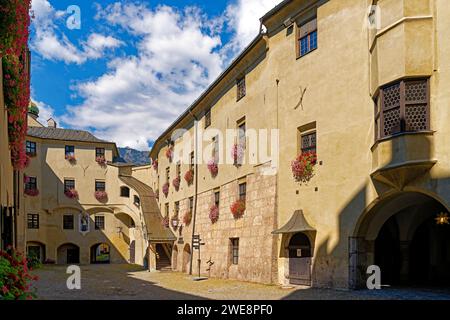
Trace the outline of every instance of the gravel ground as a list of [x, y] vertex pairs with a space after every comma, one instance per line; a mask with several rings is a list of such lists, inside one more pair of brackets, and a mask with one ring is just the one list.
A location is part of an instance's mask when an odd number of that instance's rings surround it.
[[439, 292], [423, 290], [387, 289], [372, 291], [352, 291], [327, 289], [293, 288], [286, 289], [279, 286], [258, 284], [231, 280], [215, 279], [210, 279], [199, 281], [193, 281], [191, 276], [176, 272], [149, 272], [141, 269], [142, 267], [130, 265], [91, 265], [81, 266], [81, 290], [67, 290], [66, 281], [68, 277], [65, 266], [51, 266], [47, 265], [33, 272], [40, 277], [35, 285], [39, 299], [46, 300], [78, 300], [82, 299], [97, 300], [111, 299], [116, 300], [148, 300], [152, 299], [175, 300], [207, 299], [234, 300], [276, 300], [280, 299], [307, 300], [361, 300], [384, 299], [443, 299], [450, 300], [450, 291], [443, 291]]

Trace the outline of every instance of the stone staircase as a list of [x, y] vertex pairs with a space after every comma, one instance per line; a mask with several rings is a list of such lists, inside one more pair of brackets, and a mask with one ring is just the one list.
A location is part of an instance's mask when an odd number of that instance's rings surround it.
[[171, 271], [172, 269], [171, 264], [171, 260], [168, 256], [162, 245], [157, 245], [156, 248], [156, 269], [160, 271]]

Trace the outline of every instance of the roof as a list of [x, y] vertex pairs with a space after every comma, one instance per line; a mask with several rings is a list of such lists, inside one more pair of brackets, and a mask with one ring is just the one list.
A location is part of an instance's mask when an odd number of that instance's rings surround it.
[[284, 7], [291, 2], [293, 1], [291, 0], [285, 0], [281, 2], [269, 11], [262, 17], [260, 19], [261, 22], [263, 22], [273, 15], [279, 11]]
[[231, 63], [218, 77], [214, 82], [210, 84], [204, 92], [183, 112], [155, 141], [150, 152], [150, 156], [157, 147], [162, 138], [166, 136], [170, 132], [195, 108], [225, 77], [245, 56], [264, 36], [262, 33], [259, 33], [251, 42]]
[[118, 176], [122, 181], [137, 192], [140, 198], [140, 204], [146, 226], [148, 235], [148, 240], [151, 242], [162, 242], [175, 241], [177, 238], [169, 228], [165, 228], [161, 223], [163, 218], [161, 214], [156, 200], [156, 196], [151, 187], [135, 178], [130, 176]]
[[302, 210], [296, 210], [293, 214], [289, 221], [282, 227], [278, 229], [273, 231], [272, 234], [279, 234], [292, 233], [308, 231], [316, 231], [314, 228], [309, 225], [304, 216]]
[[44, 139], [59, 140], [68, 141], [91, 142], [104, 143], [108, 143], [112, 144], [114, 142], [111, 142], [99, 139], [93, 135], [89, 132], [81, 130], [65, 129], [60, 128], [44, 127], [28, 127], [27, 135], [32, 137]]

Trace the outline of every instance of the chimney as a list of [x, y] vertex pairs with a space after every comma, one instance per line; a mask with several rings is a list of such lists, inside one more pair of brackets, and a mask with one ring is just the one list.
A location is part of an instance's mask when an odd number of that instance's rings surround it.
[[57, 124], [56, 121], [52, 118], [51, 118], [47, 120], [47, 126], [50, 128], [57, 128]]

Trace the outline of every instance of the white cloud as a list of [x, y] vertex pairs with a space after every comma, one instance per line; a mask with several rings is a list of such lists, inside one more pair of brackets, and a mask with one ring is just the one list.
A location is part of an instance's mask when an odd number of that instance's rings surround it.
[[143, 5], [114, 3], [98, 13], [98, 19], [104, 19], [114, 26], [124, 28], [138, 39], [136, 56], [117, 58], [108, 64], [108, 72], [92, 81], [78, 83], [76, 87], [78, 95], [85, 99], [81, 105], [70, 107], [66, 116], [61, 119], [71, 126], [87, 129], [96, 128], [94, 133], [100, 137], [117, 142], [121, 146], [128, 146], [144, 150], [148, 149], [148, 140], [155, 139], [201, 92], [219, 74], [223, 67], [223, 62], [217, 50], [221, 45], [220, 37], [208, 27], [208, 20], [198, 9], [190, 7], [181, 12], [165, 5], [151, 9]]
[[47, 122], [48, 119], [53, 118], [60, 126], [60, 121], [58, 117], [55, 116], [54, 109], [50, 106], [41, 101], [36, 101], [36, 100], [32, 98], [31, 100], [35, 103], [39, 109], [39, 116], [38, 121], [45, 126], [46, 126]]
[[245, 48], [258, 34], [260, 30], [260, 23], [259, 19], [267, 12], [281, 2], [281, 0], [237, 0], [237, 2], [228, 6], [225, 15], [227, 19], [227, 23], [234, 33], [234, 34], [231, 40], [226, 47], [236, 54]]
[[45, 58], [51, 60], [63, 61], [66, 63], [72, 63], [81, 64], [85, 62], [89, 59], [97, 59], [101, 57], [106, 49], [112, 49], [124, 45], [122, 42], [110, 36], [106, 36], [96, 33], [91, 34], [88, 38], [86, 42], [82, 43], [81, 48], [71, 42], [64, 33], [59, 30], [57, 23], [62, 21], [66, 13], [63, 11], [58, 11], [54, 9], [48, 0], [32, 0], [32, 10], [34, 14], [32, 25], [34, 29], [34, 34], [30, 45], [33, 50], [37, 52]]

